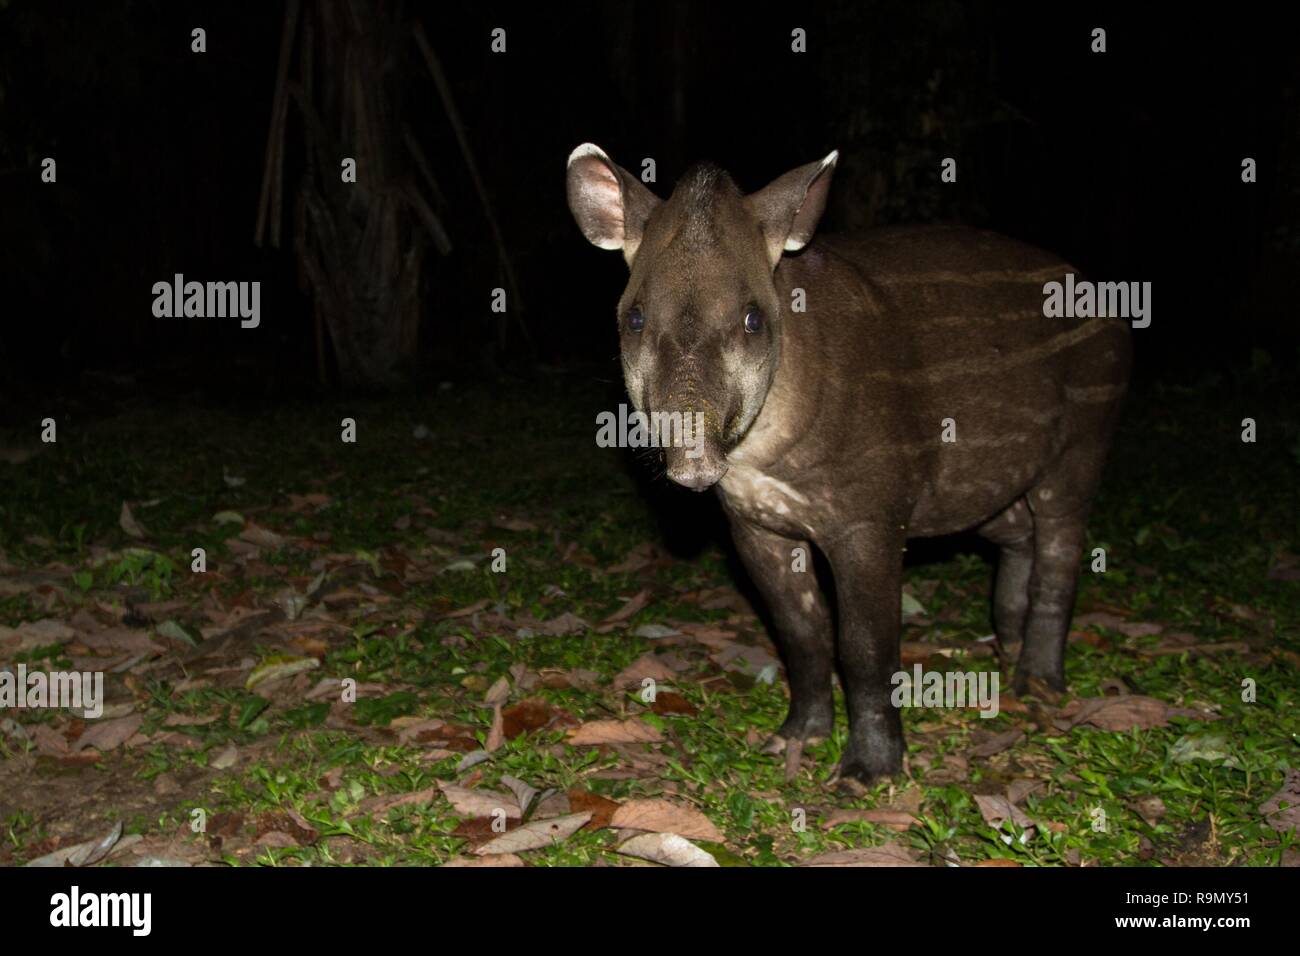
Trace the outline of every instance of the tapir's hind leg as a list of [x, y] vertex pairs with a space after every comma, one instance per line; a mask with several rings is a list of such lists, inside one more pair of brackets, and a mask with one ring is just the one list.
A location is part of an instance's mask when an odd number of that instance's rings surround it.
[[[783, 537], [738, 520], [731, 520], [733, 539], [750, 575], [765, 600], [777, 630], [776, 639], [785, 660], [791, 697], [788, 716], [775, 737], [768, 741], [767, 750], [782, 751], [787, 740], [811, 741], [829, 737], [833, 729], [832, 675], [834, 666], [834, 638], [830, 612], [812, 566], [812, 549], [809, 542]], [[793, 568], [795, 548], [802, 548], [807, 570], [797, 571]]]
[[993, 602], [995, 631], [1003, 648], [1022, 644], [1029, 610], [1029, 583], [1034, 561], [1034, 517], [1023, 497], [977, 529], [980, 534], [1000, 548]]
[[1033, 564], [1029, 582], [1029, 612], [1015, 680], [1016, 691], [1025, 691], [1031, 678], [1039, 678], [1055, 690], [1065, 689], [1064, 655], [1080, 572], [1080, 561], [1086, 542], [1086, 518], [1100, 475], [1104, 449], [1088, 446], [1068, 450], [1051, 472], [1025, 496], [1034, 515]]

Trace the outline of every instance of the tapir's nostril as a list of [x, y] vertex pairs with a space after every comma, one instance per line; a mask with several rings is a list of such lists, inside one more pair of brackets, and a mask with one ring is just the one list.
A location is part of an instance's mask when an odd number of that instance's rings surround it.
[[667, 476], [676, 483], [692, 490], [702, 492], [713, 486], [724, 476], [728, 469], [726, 463], [706, 464], [688, 459], [676, 466], [668, 469]]

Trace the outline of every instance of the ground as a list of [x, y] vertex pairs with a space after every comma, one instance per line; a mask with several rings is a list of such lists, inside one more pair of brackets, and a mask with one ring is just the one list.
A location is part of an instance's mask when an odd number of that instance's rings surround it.
[[[594, 445], [596, 412], [618, 405], [617, 383], [548, 370], [529, 383], [437, 387], [415, 397], [276, 404], [135, 398], [129, 382], [103, 383], [111, 398], [64, 403], [54, 410], [57, 442], [39, 443], [41, 412], [0, 433], [0, 661], [32, 668], [106, 672], [106, 705], [98, 721], [61, 709], [0, 709], [0, 865], [77, 855], [76, 863], [284, 863], [621, 865], [713, 859], [721, 864], [1200, 865], [1293, 863], [1300, 784], [1300, 427], [1295, 379], [1259, 355], [1254, 365], [1191, 387], [1149, 384], [1133, 393], [1090, 529], [1090, 548], [1106, 549], [1105, 572], [1085, 566], [1068, 659], [1069, 695], [1014, 698], [989, 636], [990, 555], [971, 539], [913, 546], [906, 579], [904, 664], [1002, 673], [1001, 711], [989, 720], [970, 707], [906, 709], [907, 773], [857, 797], [827, 786], [845, 738], [842, 708], [835, 737], [789, 760], [759, 749], [785, 715], [784, 677], [709, 495], [691, 495], [656, 477], [653, 461]], [[1257, 442], [1241, 441], [1244, 417], [1257, 419]], [[342, 442], [343, 419], [355, 420], [356, 442]], [[194, 548], [205, 549], [206, 571], [194, 571]]]

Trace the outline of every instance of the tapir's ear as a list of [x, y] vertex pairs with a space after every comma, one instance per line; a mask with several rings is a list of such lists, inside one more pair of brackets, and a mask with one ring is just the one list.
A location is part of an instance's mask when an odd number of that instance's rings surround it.
[[766, 243], [770, 265], [775, 269], [783, 251], [799, 251], [810, 241], [825, 208], [832, 174], [838, 158], [838, 151], [832, 151], [828, 156], [788, 172], [761, 190], [746, 197], [746, 202], [759, 223]]
[[646, 222], [660, 200], [633, 175], [613, 162], [603, 150], [588, 142], [576, 148], [569, 156], [567, 174], [567, 194], [569, 206], [582, 232], [590, 242], [603, 249], [622, 249], [626, 260], [630, 266], [640, 243]]

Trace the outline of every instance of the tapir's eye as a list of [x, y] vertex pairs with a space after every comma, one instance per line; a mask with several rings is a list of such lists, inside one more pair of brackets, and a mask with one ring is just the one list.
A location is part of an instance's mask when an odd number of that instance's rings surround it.
[[758, 307], [752, 306], [746, 312], [744, 323], [744, 328], [747, 333], [756, 333], [762, 329], [764, 321], [764, 317], [762, 312]]
[[638, 307], [633, 306], [627, 314], [627, 320], [628, 328], [634, 332], [641, 332], [644, 326], [644, 315]]

